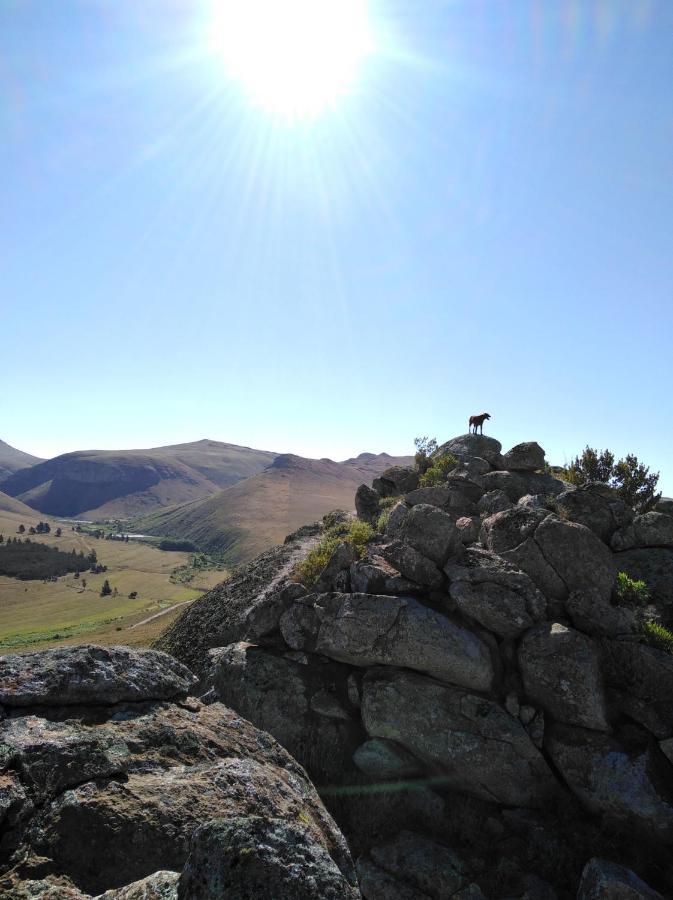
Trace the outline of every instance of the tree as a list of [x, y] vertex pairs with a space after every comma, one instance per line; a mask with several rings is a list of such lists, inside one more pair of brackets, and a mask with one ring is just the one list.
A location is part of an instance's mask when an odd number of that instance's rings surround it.
[[107, 578], [105, 580], [102, 587], [100, 592], [100, 596], [103, 597], [112, 594], [112, 589]]
[[415, 462], [417, 468], [421, 474], [424, 474], [431, 465], [431, 456], [437, 449], [437, 442], [435, 438], [430, 438], [423, 436], [415, 439], [414, 443], [416, 447]]
[[58, 526], [55, 533], [56, 537], [61, 537], [62, 535], [62, 529], [59, 527]]
[[22, 524], [20, 524], [18, 529], [18, 533], [23, 534], [25, 533], [25, 526]]
[[566, 479], [578, 486], [594, 481], [607, 484], [614, 488], [621, 499], [640, 513], [650, 510], [661, 496], [656, 489], [660, 473], [650, 473], [648, 467], [641, 463], [635, 455], [629, 454], [615, 463], [613, 452], [604, 449], [600, 454], [596, 450], [587, 446], [581, 455], [574, 459], [566, 471]]

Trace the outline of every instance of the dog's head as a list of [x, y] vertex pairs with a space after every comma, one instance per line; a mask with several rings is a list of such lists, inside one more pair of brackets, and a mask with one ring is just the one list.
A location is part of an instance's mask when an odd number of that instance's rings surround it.
[[484, 417], [485, 419], [490, 420], [491, 416], [490, 414], [486, 413], [485, 412]]

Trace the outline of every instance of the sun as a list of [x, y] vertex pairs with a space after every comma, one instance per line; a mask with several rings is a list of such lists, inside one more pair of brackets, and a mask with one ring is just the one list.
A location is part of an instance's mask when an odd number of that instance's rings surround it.
[[301, 119], [318, 115], [353, 88], [362, 62], [373, 47], [366, 0], [214, 0], [214, 17], [212, 25], [212, 40], [215, 51], [224, 63], [230, 76], [238, 82], [253, 103], [286, 119]]

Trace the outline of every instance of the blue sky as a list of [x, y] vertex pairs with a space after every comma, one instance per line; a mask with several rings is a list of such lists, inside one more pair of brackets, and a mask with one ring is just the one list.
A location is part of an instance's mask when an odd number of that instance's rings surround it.
[[0, 7], [0, 340], [5, 381], [0, 397], [0, 438], [43, 456], [74, 449], [152, 446], [207, 437], [269, 449], [341, 459], [361, 450], [411, 452], [415, 435], [435, 435], [440, 441], [465, 431], [469, 414], [490, 411], [490, 432], [505, 445], [536, 438], [558, 464], [590, 445], [634, 453], [662, 475], [661, 486], [673, 495], [672, 343], [673, 327], [673, 4], [665, 0], [372, 0], [368, 7], [374, 44], [349, 92], [312, 119], [281, 120], [253, 102], [212, 51], [211, 8], [198, 0], [2, 0]]

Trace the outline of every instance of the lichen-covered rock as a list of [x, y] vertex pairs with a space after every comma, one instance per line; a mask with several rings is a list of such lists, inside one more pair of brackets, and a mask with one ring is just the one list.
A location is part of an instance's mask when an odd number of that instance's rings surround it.
[[545, 463], [545, 451], [536, 441], [519, 443], [504, 454], [502, 461], [504, 469], [514, 471], [535, 471], [543, 468]]
[[172, 871], [164, 870], [153, 874], [122, 888], [107, 891], [95, 900], [178, 900], [178, 885], [180, 874]]
[[576, 900], [663, 900], [662, 895], [652, 889], [630, 869], [613, 862], [598, 858], [593, 858], [588, 861], [583, 870]]
[[403, 576], [418, 585], [431, 589], [437, 589], [443, 586], [444, 579], [443, 574], [434, 562], [404, 541], [393, 540], [378, 548], [381, 556]]
[[563, 778], [585, 808], [592, 813], [603, 815], [613, 826], [628, 830], [632, 828], [649, 839], [669, 844], [673, 841], [673, 797], [671, 791], [670, 767], [667, 761], [654, 753], [650, 746], [629, 750], [615, 739], [598, 732], [556, 724], [546, 730], [545, 749]]
[[459, 517], [456, 521], [456, 527], [462, 543], [465, 545], [473, 543], [478, 540], [481, 523], [479, 516], [470, 516], [468, 517]]
[[613, 489], [606, 485], [593, 482], [572, 490], [566, 490], [555, 498], [554, 502], [557, 512], [567, 519], [584, 525], [592, 530], [603, 542], [608, 543], [616, 530], [629, 524], [633, 517], [633, 511], [621, 500]]
[[382, 497], [394, 497], [414, 490], [418, 487], [419, 481], [419, 471], [410, 467], [394, 466], [384, 471], [378, 478], [375, 478], [372, 484], [373, 489]]
[[489, 649], [479, 637], [414, 598], [379, 595], [331, 593], [298, 600], [281, 618], [281, 628], [287, 644], [294, 649], [322, 654], [337, 661], [358, 666], [386, 665], [406, 667], [427, 673], [442, 681], [488, 692], [493, 681], [494, 671]]
[[462, 550], [462, 544], [454, 523], [450, 515], [437, 507], [422, 503], [411, 507], [400, 520], [389, 520], [386, 530], [386, 535], [409, 545], [441, 568], [449, 558], [457, 556]]
[[91, 645], [82, 645], [0, 657], [0, 704], [11, 707], [46, 706], [71, 706], [87, 704], [108, 705], [123, 702], [169, 699], [185, 696], [196, 681], [192, 673], [183, 665], [165, 653], [121, 647], [102, 647]]
[[488, 516], [511, 508], [513, 504], [507, 495], [501, 490], [491, 490], [484, 494], [478, 502], [477, 507], [480, 514]]
[[360, 896], [354, 875], [348, 878], [340, 870], [322, 845], [298, 823], [291, 823], [279, 818], [248, 815], [213, 820], [196, 829], [190, 841], [189, 856], [180, 878], [178, 895], [181, 900], [278, 900], [357, 900]]
[[477, 457], [485, 460], [492, 465], [500, 464], [502, 446], [500, 442], [493, 438], [479, 434], [465, 434], [452, 439], [438, 447], [433, 456], [439, 458], [450, 453], [461, 461], [466, 462], [472, 458]]
[[489, 552], [470, 548], [461, 563], [450, 563], [444, 568], [450, 583], [450, 597], [460, 611], [502, 637], [517, 637], [544, 617], [546, 613], [546, 602], [542, 594], [527, 575]]
[[355, 593], [382, 594], [398, 595], [415, 594], [422, 590], [420, 585], [403, 576], [397, 569], [374, 549], [365, 557], [352, 564], [350, 571], [351, 590]]
[[647, 548], [652, 547], [673, 548], [673, 516], [658, 511], [651, 511], [644, 514], [636, 516], [631, 524], [612, 535], [611, 544], [614, 551], [621, 551], [636, 548]]
[[518, 652], [519, 667], [527, 697], [559, 721], [602, 731], [608, 730], [598, 650], [591, 640], [581, 633], [557, 623], [543, 623], [530, 630], [521, 641]]
[[379, 668], [367, 673], [363, 684], [362, 717], [368, 735], [394, 741], [405, 747], [416, 757], [442, 772], [449, 788], [492, 802], [525, 807], [543, 805], [555, 791], [554, 779], [543, 758], [531, 742], [523, 726], [496, 703], [458, 688], [440, 684], [432, 679], [407, 671]]

